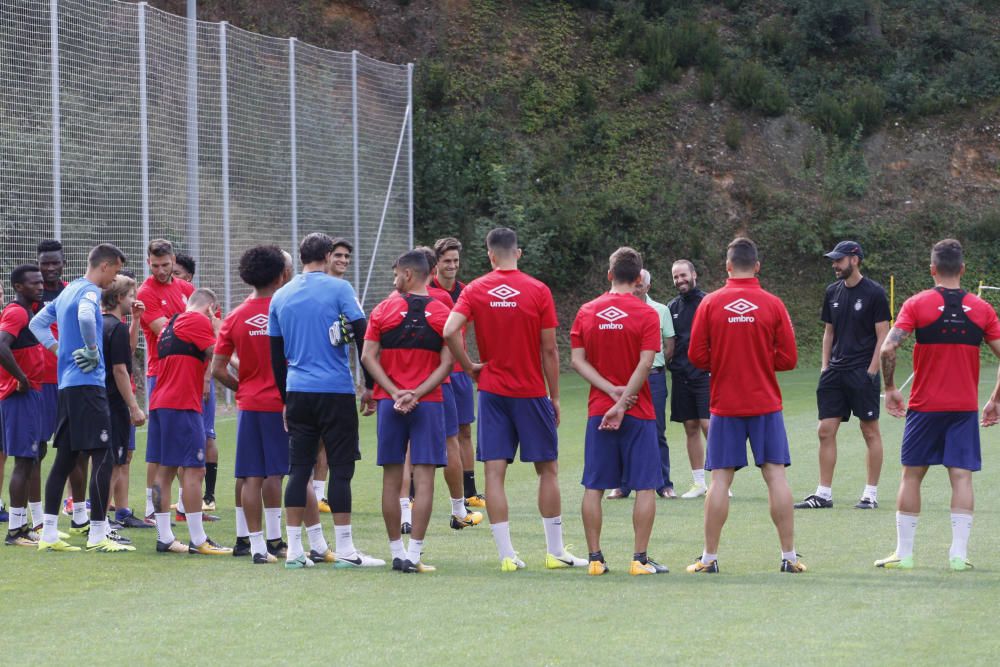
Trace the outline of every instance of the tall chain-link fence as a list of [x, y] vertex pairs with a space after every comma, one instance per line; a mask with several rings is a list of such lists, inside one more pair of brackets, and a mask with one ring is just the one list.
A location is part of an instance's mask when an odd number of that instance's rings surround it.
[[223, 295], [227, 309], [236, 306], [248, 291], [236, 273], [240, 254], [253, 243], [275, 243], [295, 253], [300, 237], [314, 230], [348, 238], [355, 244], [352, 280], [367, 310], [391, 289], [390, 259], [412, 245], [412, 66], [383, 63], [356, 53], [333, 52], [298, 42], [250, 33], [222, 23], [195, 22], [137, 3], [108, 0], [2, 0], [0, 11], [0, 277], [5, 280], [14, 265], [35, 260], [38, 240], [58, 237], [67, 251], [67, 278], [82, 274], [88, 250], [98, 242], [114, 242], [126, 252], [136, 273], [145, 276], [145, 246], [151, 238], [165, 237], [198, 261], [197, 282]]

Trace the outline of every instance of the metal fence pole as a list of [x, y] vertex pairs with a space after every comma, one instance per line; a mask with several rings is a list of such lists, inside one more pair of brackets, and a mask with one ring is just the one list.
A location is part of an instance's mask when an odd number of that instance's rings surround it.
[[51, 70], [50, 82], [51, 86], [52, 156], [53, 235], [55, 239], [61, 240], [62, 236], [61, 205], [61, 155], [60, 124], [59, 57], [58, 0], [50, 0], [50, 36]]
[[[227, 21], [221, 21], [219, 26], [220, 108], [220, 132], [222, 207], [224, 281], [224, 302], [227, 315], [232, 309], [232, 272], [230, 215], [229, 164], [229, 133], [228, 100]], [[233, 396], [232, 391], [226, 388], [226, 404], [231, 407]]]
[[[148, 116], [147, 61], [146, 22], [146, 14], [147, 2], [141, 2], [138, 6], [139, 71], [139, 110], [141, 201], [142, 252], [145, 253], [150, 240], [150, 214]], [[148, 263], [142, 262], [144, 278], [148, 277], [149, 273]]]
[[[359, 187], [359, 142], [358, 109], [357, 62], [358, 51], [354, 50], [352, 54], [351, 64], [352, 70], [352, 138], [353, 172], [353, 227], [355, 260], [354, 265], [354, 285], [356, 290], [360, 283], [360, 262], [361, 258], [360, 247], [360, 210]], [[362, 299], [362, 308], [365, 303]]]
[[298, 267], [298, 247], [299, 241], [298, 218], [297, 150], [297, 115], [296, 92], [296, 62], [295, 53], [296, 37], [289, 37], [289, 110], [291, 173], [291, 224], [293, 267], [296, 271]]
[[[199, 156], [198, 129], [198, 84], [196, 0], [188, 0], [187, 8], [187, 161], [188, 251], [198, 265], [200, 263], [199, 176], [198, 178]], [[200, 281], [196, 275], [196, 283]]]
[[414, 214], [413, 203], [414, 199], [413, 184], [413, 78], [414, 66], [412, 62], [407, 65], [407, 95], [409, 115], [408, 136], [407, 140], [408, 164], [408, 216], [409, 248], [414, 247]]

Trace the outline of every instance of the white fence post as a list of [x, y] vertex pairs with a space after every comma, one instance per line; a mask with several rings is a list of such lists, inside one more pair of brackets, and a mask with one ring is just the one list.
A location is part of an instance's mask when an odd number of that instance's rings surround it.
[[[199, 173], [198, 110], [198, 77], [196, 0], [188, 0], [187, 37], [187, 161], [188, 251], [198, 265], [200, 263], [200, 216]], [[196, 275], [195, 282], [200, 283], [199, 279]]]
[[227, 42], [227, 21], [222, 21], [219, 25], [220, 109], [220, 130], [222, 209], [224, 277], [224, 298], [226, 313], [230, 312], [232, 305], [231, 293], [232, 289], [231, 281], [232, 267], [231, 263], [229, 165], [229, 136], [228, 91]]
[[[140, 163], [141, 195], [142, 252], [145, 253], [150, 241], [150, 201], [149, 178], [149, 138], [148, 115], [147, 60], [146, 25], [146, 14], [147, 2], [141, 2], [138, 6], [139, 71], [139, 81]], [[144, 278], [149, 276], [149, 268], [147, 262], [142, 262]]]
[[297, 148], [297, 115], [296, 92], [296, 64], [295, 53], [296, 37], [289, 37], [289, 83], [290, 117], [289, 121], [290, 131], [291, 186], [291, 225], [293, 266], [297, 271], [298, 265], [298, 250], [299, 240], [298, 217]]
[[56, 240], [61, 240], [62, 236], [61, 205], [61, 150], [60, 127], [60, 98], [59, 53], [58, 0], [50, 0], [50, 35], [51, 69], [50, 82], [51, 86], [52, 158], [53, 234]]
[[408, 144], [407, 148], [408, 156], [408, 216], [409, 248], [414, 247], [414, 225], [413, 196], [413, 78], [414, 66], [412, 62], [407, 65], [407, 104], [409, 120], [408, 131]]
[[[360, 210], [359, 187], [359, 153], [358, 102], [357, 69], [357, 59], [358, 53], [355, 49], [352, 53], [351, 63], [352, 71], [352, 139], [353, 181], [353, 237], [355, 259], [354, 264], [354, 284], [356, 290], [360, 284]], [[364, 306], [364, 298], [361, 299], [362, 307]]]

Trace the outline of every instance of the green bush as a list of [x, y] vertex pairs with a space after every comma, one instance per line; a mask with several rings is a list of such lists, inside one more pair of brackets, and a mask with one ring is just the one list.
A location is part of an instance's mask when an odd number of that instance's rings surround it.
[[790, 103], [788, 92], [783, 82], [773, 73], [760, 63], [752, 62], [743, 62], [729, 66], [724, 72], [722, 83], [725, 94], [737, 108], [750, 109], [767, 116], [778, 116], [785, 112]]
[[736, 118], [730, 118], [727, 122], [724, 128], [724, 139], [727, 146], [734, 151], [739, 149], [745, 131], [742, 123]]
[[863, 134], [868, 135], [875, 131], [881, 124], [884, 118], [886, 103], [886, 94], [880, 87], [870, 82], [859, 84], [852, 92], [848, 101], [848, 111], [855, 125], [861, 127]]
[[758, 28], [757, 41], [760, 47], [764, 52], [774, 56], [781, 55], [788, 45], [791, 39], [791, 25], [784, 16], [774, 16], [762, 22]]
[[698, 79], [695, 92], [698, 100], [706, 104], [711, 103], [715, 97], [716, 78], [711, 72], [703, 72]]
[[717, 70], [722, 61], [722, 51], [715, 27], [691, 20], [682, 20], [669, 30], [667, 39], [671, 49], [676, 57], [676, 64], [680, 67], [688, 67], [696, 65], [713, 72]]
[[418, 81], [422, 82], [421, 91], [424, 102], [429, 109], [437, 110], [444, 106], [448, 100], [451, 89], [451, 82], [448, 68], [444, 64], [437, 62], [433, 62], [423, 67], [418, 76]]
[[858, 40], [860, 32], [864, 29], [868, 0], [791, 0], [790, 4], [796, 12], [796, 23], [800, 31], [804, 36], [810, 50], [824, 52], [833, 50], [837, 47], [853, 43]]
[[867, 192], [870, 179], [870, 173], [860, 143], [861, 134], [859, 129], [850, 140], [832, 139], [828, 144], [824, 178], [824, 190], [829, 199], [859, 199]]
[[818, 94], [813, 103], [812, 119], [823, 132], [846, 140], [852, 138], [855, 133], [859, 131], [864, 135], [870, 134], [881, 125], [884, 115], [886, 103], [886, 93], [874, 83], [867, 82], [856, 85], [845, 101], [832, 94], [824, 92]]
[[638, 44], [639, 58], [643, 64], [641, 70], [642, 84], [637, 75], [637, 84], [641, 89], [650, 90], [660, 83], [665, 81], [676, 82], [681, 77], [676, 56], [671, 46], [671, 35], [669, 30], [665, 25], [657, 24], [648, 27]]

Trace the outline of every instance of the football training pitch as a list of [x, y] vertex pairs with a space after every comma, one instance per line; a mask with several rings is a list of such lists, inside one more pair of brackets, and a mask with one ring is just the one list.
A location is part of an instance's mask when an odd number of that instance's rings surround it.
[[[951, 573], [947, 561], [950, 532], [947, 475], [934, 468], [925, 481], [913, 572], [875, 570], [871, 561], [888, 555], [895, 546], [894, 499], [898, 481], [902, 422], [884, 414], [881, 421], [886, 453], [877, 511], [852, 509], [864, 484], [864, 445], [855, 419], [841, 428], [833, 510], [796, 511], [796, 546], [810, 570], [802, 575], [780, 574], [777, 538], [768, 514], [765, 485], [755, 468], [739, 471], [720, 551], [720, 575], [688, 575], [683, 570], [702, 550], [702, 500], [660, 500], [649, 554], [672, 569], [666, 576], [630, 577], [627, 572], [632, 549], [631, 500], [606, 501], [602, 544], [612, 573], [589, 578], [584, 570], [544, 570], [545, 540], [535, 505], [535, 476], [531, 466], [515, 464], [507, 475], [513, 541], [528, 569], [503, 575], [487, 523], [461, 531], [449, 530], [447, 490], [439, 474], [424, 560], [438, 568], [436, 573], [408, 576], [388, 569], [342, 570], [326, 565], [290, 572], [278, 566], [253, 566], [247, 558], [187, 556], [154, 553], [155, 530], [129, 530], [138, 550], [132, 554], [40, 553], [14, 546], [0, 549], [0, 605], [11, 658], [24, 646], [30, 663], [112, 660], [122, 664], [238, 662], [426, 665], [619, 664], [813, 664], [994, 664], [1000, 649], [996, 620], [1000, 580], [1000, 428], [982, 430], [984, 471], [975, 476], [977, 507], [970, 548], [971, 572]], [[573, 553], [587, 557], [579, 509], [587, 389], [576, 375], [563, 376], [560, 452], [564, 531]], [[819, 370], [812, 368], [781, 374], [793, 466], [787, 469], [796, 501], [813, 492], [816, 484], [815, 385]], [[381, 477], [375, 463], [375, 418], [362, 419], [362, 453], [354, 484], [354, 539], [360, 549], [386, 559], [388, 551], [379, 505]], [[231, 545], [234, 539], [231, 474], [235, 443], [235, 419], [220, 417], [219, 523], [205, 524], [212, 539]], [[673, 480], [679, 494], [691, 484], [681, 427], [668, 425]], [[132, 471], [132, 507], [143, 508], [143, 431]], [[980, 406], [995, 381], [995, 365], [982, 369]], [[333, 544], [329, 515], [323, 515], [327, 538]], [[176, 535], [188, 539], [183, 523]]]

